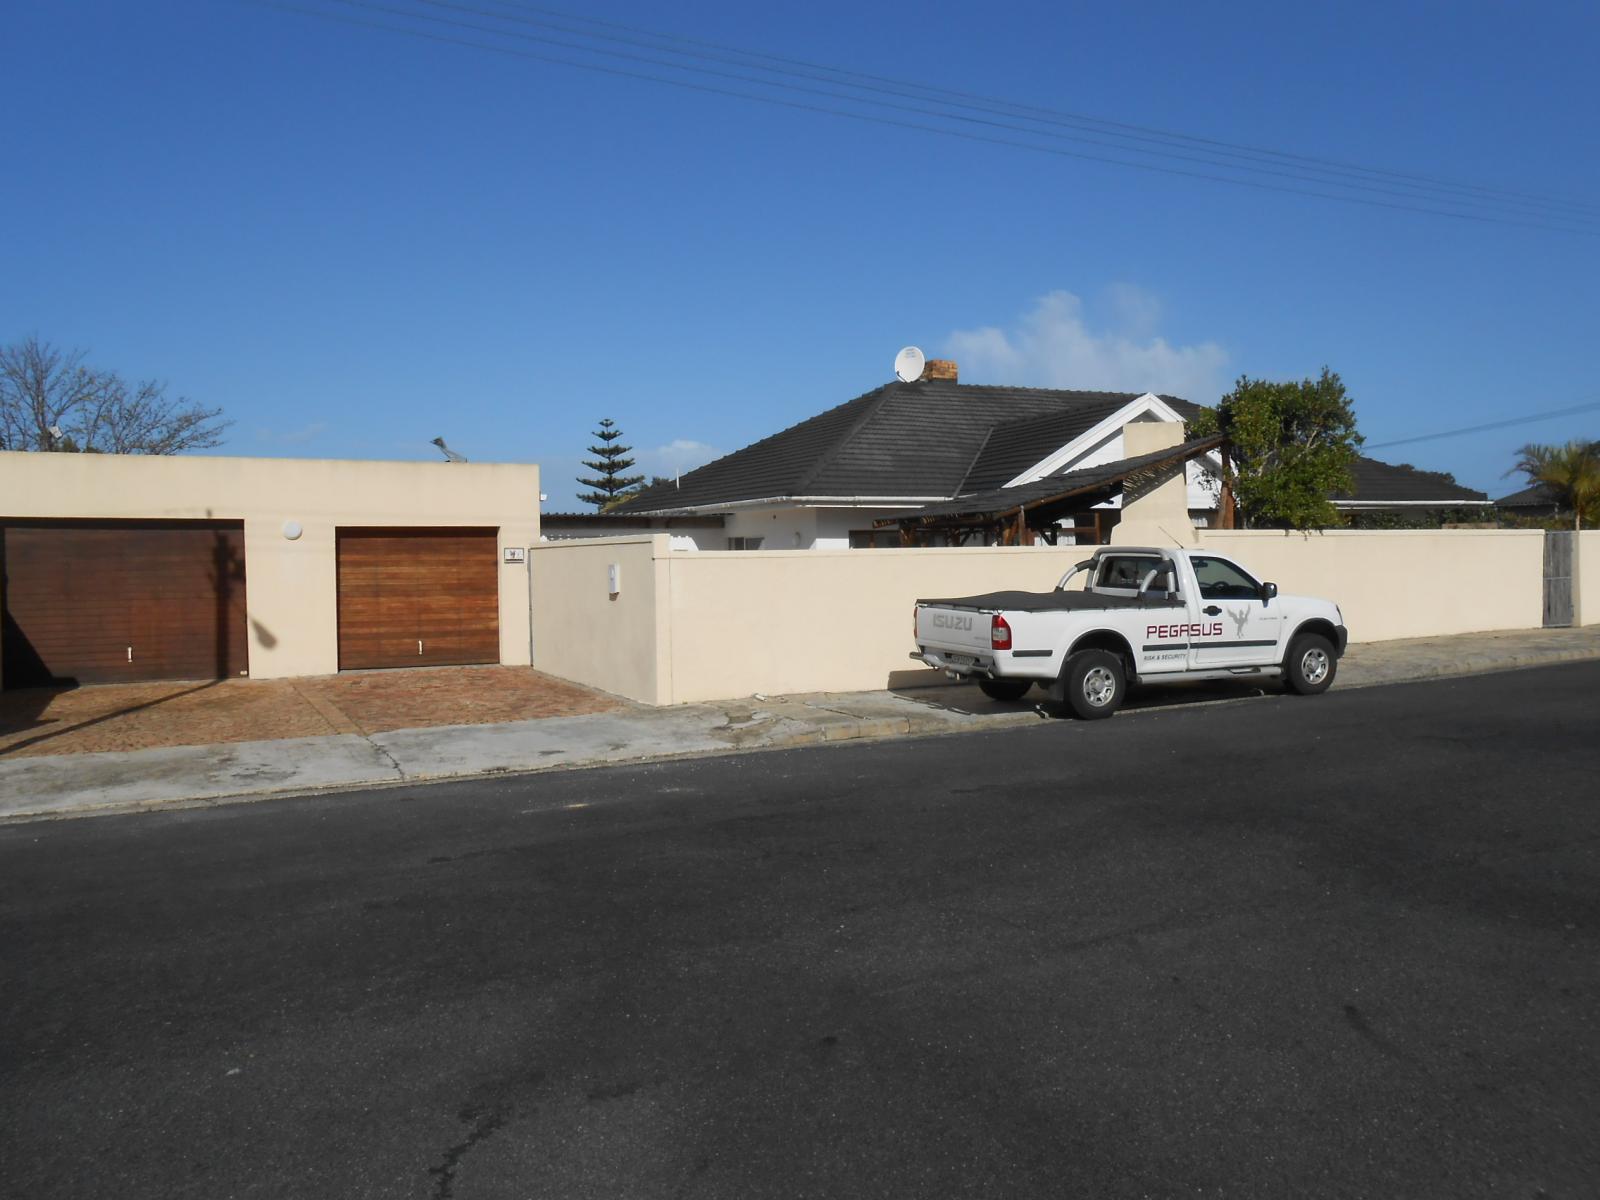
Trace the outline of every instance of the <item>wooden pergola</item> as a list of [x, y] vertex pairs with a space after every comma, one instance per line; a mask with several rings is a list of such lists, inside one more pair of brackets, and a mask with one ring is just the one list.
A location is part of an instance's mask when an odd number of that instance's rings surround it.
[[1193, 458], [1221, 449], [1225, 471], [1218, 526], [1233, 528], [1233, 496], [1226, 482], [1229, 454], [1224, 437], [1212, 436], [1133, 458], [1086, 468], [1008, 488], [993, 489], [932, 504], [875, 522], [878, 528], [899, 527], [902, 546], [927, 546], [937, 539], [957, 547], [977, 538], [980, 544], [1031, 545], [1040, 540], [1055, 545], [1062, 534], [1073, 535], [1082, 544], [1104, 544], [1109, 531], [1111, 511], [1094, 507], [1130, 489], [1141, 490], [1159, 485]]

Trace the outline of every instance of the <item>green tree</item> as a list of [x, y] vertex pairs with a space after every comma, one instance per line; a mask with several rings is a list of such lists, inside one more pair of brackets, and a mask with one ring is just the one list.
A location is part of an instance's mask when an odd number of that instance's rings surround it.
[[85, 365], [82, 350], [64, 351], [32, 335], [0, 348], [0, 449], [34, 451], [66, 451], [132, 454], [169, 454], [218, 446], [228, 422], [221, 419], [221, 411], [194, 404], [181, 397], [169, 400], [165, 385], [151, 380], [131, 385], [117, 373]]
[[1575, 529], [1582, 529], [1586, 520], [1591, 527], [1600, 525], [1600, 442], [1569, 441], [1560, 445], [1527, 444], [1518, 451], [1518, 461], [1507, 474], [1521, 471], [1533, 485], [1541, 485], [1553, 495], [1560, 509], [1571, 514]]
[[629, 498], [644, 479], [642, 474], [629, 476], [624, 474], [635, 462], [629, 456], [632, 448], [620, 444], [622, 432], [610, 418], [599, 421], [599, 427], [593, 434], [600, 444], [588, 447], [589, 452], [596, 457], [592, 460], [582, 460], [582, 464], [597, 474], [594, 478], [578, 477], [577, 483], [594, 490], [577, 496], [581, 502], [592, 504], [601, 511], [609, 509]]
[[1248, 525], [1259, 527], [1308, 529], [1340, 524], [1341, 519], [1329, 496], [1353, 487], [1351, 472], [1362, 439], [1348, 395], [1338, 375], [1324, 368], [1319, 377], [1295, 382], [1275, 382], [1242, 377], [1215, 408], [1205, 409], [1187, 424], [1191, 438], [1223, 434], [1229, 439], [1228, 481]]

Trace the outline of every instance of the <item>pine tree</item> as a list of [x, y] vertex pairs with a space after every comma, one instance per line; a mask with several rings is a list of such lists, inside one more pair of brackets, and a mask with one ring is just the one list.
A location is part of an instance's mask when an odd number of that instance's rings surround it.
[[609, 509], [629, 498], [635, 489], [644, 479], [643, 475], [626, 476], [622, 473], [634, 465], [635, 460], [629, 457], [632, 448], [618, 443], [623, 434], [610, 418], [599, 421], [599, 428], [594, 433], [600, 444], [588, 447], [589, 452], [596, 456], [595, 460], [582, 460], [582, 465], [597, 473], [597, 478], [578, 477], [577, 482], [594, 491], [579, 494], [577, 498], [582, 502], [592, 504], [602, 511]]

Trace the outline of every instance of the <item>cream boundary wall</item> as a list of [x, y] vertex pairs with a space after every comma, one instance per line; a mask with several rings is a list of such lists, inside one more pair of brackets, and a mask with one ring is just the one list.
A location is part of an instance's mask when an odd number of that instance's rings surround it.
[[1199, 547], [1232, 558], [1261, 579], [1277, 583], [1283, 592], [1325, 597], [1340, 604], [1353, 643], [1484, 631], [1540, 628], [1543, 620], [1543, 532], [1535, 530], [1450, 531], [1328, 531], [1307, 533], [1268, 531], [1199, 531]]
[[[673, 552], [659, 536], [544, 543], [532, 550], [534, 665], [542, 670], [651, 704], [668, 705], [752, 694], [879, 689], [902, 671], [939, 679], [911, 662], [910, 621], [915, 599], [1005, 588], [1049, 588], [1084, 552], [1082, 548], [1035, 548], [758, 551], [715, 554]], [[606, 594], [608, 564], [622, 568], [622, 591], [614, 600]]]
[[[669, 587], [668, 566], [679, 558], [700, 557], [696, 551], [672, 552], [667, 534], [628, 537], [588, 538], [541, 543], [529, 549], [533, 664], [540, 670], [650, 704], [670, 704], [670, 644], [669, 607], [662, 601]], [[608, 568], [614, 562], [620, 569], [620, 592], [610, 596]]]
[[[534, 661], [540, 669], [651, 704], [687, 703], [745, 695], [862, 690], [942, 680], [909, 660], [911, 611], [915, 599], [974, 594], [1010, 588], [1048, 589], [1072, 564], [1091, 552], [1085, 547], [763, 551], [719, 554], [673, 553], [659, 536], [542, 544], [532, 552]], [[1303, 535], [1250, 531], [1202, 533], [1200, 546], [1226, 555], [1286, 591], [1325, 596], [1340, 603], [1354, 642], [1501, 629], [1538, 628], [1542, 619], [1542, 533], [1535, 531], [1358, 531]], [[614, 600], [607, 595], [607, 566], [614, 561], [622, 568], [622, 590]], [[1600, 532], [1586, 546], [1600, 559]]]
[[[0, 518], [215, 519], [244, 521], [250, 674], [257, 679], [337, 672], [335, 530], [338, 526], [498, 526], [499, 548], [532, 546], [538, 539], [538, 469], [536, 465], [0, 452]], [[528, 664], [528, 574], [524, 564], [505, 564], [500, 553], [499, 625], [502, 664]], [[282, 535], [283, 523], [300, 522], [302, 537], [291, 542]]]
[[1575, 566], [1575, 606], [1574, 623], [1580, 625], [1600, 624], [1600, 531], [1583, 531], [1578, 534], [1577, 560]]

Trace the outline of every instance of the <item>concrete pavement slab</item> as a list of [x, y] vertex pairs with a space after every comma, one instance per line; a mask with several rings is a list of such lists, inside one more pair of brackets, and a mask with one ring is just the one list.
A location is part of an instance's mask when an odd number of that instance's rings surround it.
[[327, 789], [396, 781], [401, 777], [394, 763], [382, 751], [360, 736], [331, 736], [231, 743], [200, 747], [176, 747], [0, 760], [0, 819], [135, 808], [239, 795]]
[[[969, 683], [911, 690], [746, 698], [660, 709], [618, 703], [611, 711], [506, 722], [403, 729], [366, 736], [354, 734], [88, 754], [0, 758], [0, 821], [405, 782], [921, 734], [997, 729], [1050, 719], [1038, 706], [1038, 691], [1016, 704], [991, 700]], [[1354, 645], [1339, 666], [1338, 689], [1600, 658], [1600, 626], [1576, 630], [1537, 630]], [[1132, 700], [1132, 708], [1242, 699], [1262, 694], [1262, 685], [1223, 683], [1154, 688]]]

